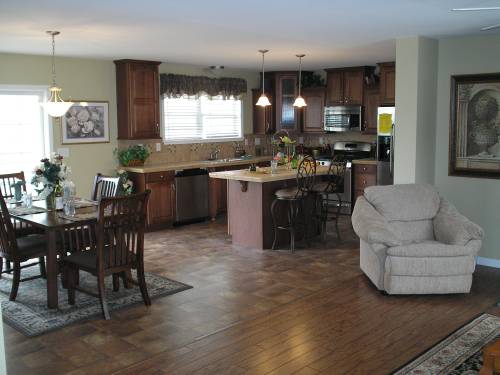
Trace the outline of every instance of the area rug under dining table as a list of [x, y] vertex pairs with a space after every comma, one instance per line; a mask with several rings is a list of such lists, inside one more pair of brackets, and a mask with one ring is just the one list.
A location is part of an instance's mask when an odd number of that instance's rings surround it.
[[[74, 323], [92, 318], [102, 319], [100, 303], [97, 298], [76, 291], [76, 303], [73, 307], [67, 303], [67, 291], [61, 286], [60, 279], [58, 283], [59, 303], [59, 309], [47, 309], [47, 296], [46, 281], [41, 278], [21, 283], [16, 301], [9, 301], [9, 297], [12, 281], [9, 276], [3, 276], [0, 280], [0, 299], [4, 321], [27, 336], [36, 336]], [[126, 289], [121, 285], [120, 290], [115, 293], [112, 289], [112, 277], [106, 277], [106, 297], [109, 309], [114, 310], [139, 303], [144, 304], [139, 288], [135, 285], [130, 289]], [[154, 298], [174, 294], [192, 288], [191, 286], [160, 276], [146, 272], [146, 281], [150, 298]], [[85, 288], [97, 291], [96, 277], [80, 271], [80, 285]], [[39, 275], [37, 266], [22, 270], [22, 278]], [[135, 280], [135, 272], [132, 276]]]
[[482, 314], [452, 333], [440, 342], [398, 370], [391, 374], [396, 375], [471, 375], [477, 375], [482, 366], [482, 350], [486, 345], [495, 340], [500, 338], [500, 317], [484, 313]]

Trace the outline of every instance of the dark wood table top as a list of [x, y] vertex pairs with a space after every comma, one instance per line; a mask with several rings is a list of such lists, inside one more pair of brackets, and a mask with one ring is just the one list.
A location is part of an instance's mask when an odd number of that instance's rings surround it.
[[[25, 222], [37, 227], [45, 230], [50, 229], [60, 229], [80, 225], [86, 223], [91, 223], [97, 221], [97, 206], [93, 206], [89, 207], [85, 207], [76, 209], [76, 214], [89, 213], [96, 213], [96, 217], [84, 218], [80, 218], [76, 217], [70, 220], [63, 217], [63, 210], [52, 210], [38, 213], [23, 215], [15, 214], [11, 213], [11, 216], [17, 220]], [[46, 208], [45, 201], [33, 201], [33, 207]]]

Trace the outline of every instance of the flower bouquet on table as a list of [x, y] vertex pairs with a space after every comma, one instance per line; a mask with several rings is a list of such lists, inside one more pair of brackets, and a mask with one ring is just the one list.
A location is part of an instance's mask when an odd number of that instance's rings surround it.
[[286, 164], [289, 170], [292, 166], [292, 160], [293, 158], [295, 145], [296, 141], [292, 140], [287, 134], [278, 138], [278, 140], [273, 140], [273, 144], [279, 148], [284, 150], [284, 152], [280, 151], [276, 154], [275, 159], [280, 164]]
[[32, 185], [34, 185], [39, 197], [46, 200], [47, 205], [47, 209], [52, 209], [56, 208], [56, 196], [61, 196], [63, 183], [69, 176], [70, 169], [63, 161], [63, 157], [56, 153], [52, 153], [50, 158], [41, 159], [41, 163], [34, 168], [34, 174], [31, 181]]

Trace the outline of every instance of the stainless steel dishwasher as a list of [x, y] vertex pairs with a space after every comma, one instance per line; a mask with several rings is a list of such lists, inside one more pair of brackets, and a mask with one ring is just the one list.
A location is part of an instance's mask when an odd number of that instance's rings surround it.
[[208, 172], [203, 169], [188, 169], [176, 173], [175, 177], [176, 199], [176, 223], [180, 224], [198, 221], [206, 219], [209, 215], [208, 196]]

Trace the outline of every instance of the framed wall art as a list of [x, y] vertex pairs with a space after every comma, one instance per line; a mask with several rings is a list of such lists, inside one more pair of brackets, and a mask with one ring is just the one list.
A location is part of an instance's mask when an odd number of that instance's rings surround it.
[[493, 178], [500, 178], [500, 73], [493, 74], [459, 75], [451, 76], [450, 131], [449, 168], [449, 175], [457, 176]]
[[108, 115], [109, 106], [108, 102], [91, 101], [76, 101], [70, 108], [62, 118], [62, 144], [103, 143], [109, 142], [109, 113]]

